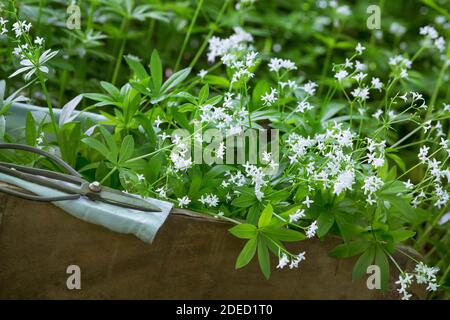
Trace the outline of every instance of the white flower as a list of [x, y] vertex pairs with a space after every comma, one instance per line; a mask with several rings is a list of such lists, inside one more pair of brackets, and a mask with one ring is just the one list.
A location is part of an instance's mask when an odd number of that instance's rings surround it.
[[442, 52], [445, 50], [446, 46], [446, 45], [445, 41], [443, 37], [440, 37], [434, 41], [434, 44], [439, 51]]
[[352, 190], [352, 186], [354, 183], [355, 177], [355, 173], [352, 171], [345, 171], [341, 173], [340, 173], [334, 185], [334, 193], [339, 196], [341, 192], [347, 189], [348, 190]]
[[157, 118], [155, 121], [155, 125], [158, 129], [159, 127], [164, 121], [161, 120], [159, 116], [159, 114]]
[[217, 195], [211, 194], [205, 194], [204, 196], [203, 194], [199, 200], [202, 204], [207, 206], [210, 207], [215, 207], [217, 206], [219, 202], [219, 197], [218, 199]]
[[423, 35], [428, 37], [432, 39], [435, 39], [439, 37], [439, 35], [435, 28], [431, 26], [420, 27], [420, 35]]
[[9, 78], [11, 78], [17, 75], [26, 72], [28, 73], [24, 76], [25, 80], [29, 80], [33, 74], [37, 72], [37, 71], [45, 73], [49, 73], [49, 69], [44, 64], [54, 57], [58, 54], [58, 50], [53, 52], [49, 49], [44, 52], [39, 58], [37, 62], [30, 61], [29, 59], [23, 59], [20, 63], [23, 67], [19, 69], [9, 76]]
[[406, 32], [406, 28], [402, 25], [396, 22], [394, 22], [390, 25], [389, 32], [397, 36], [401, 36], [402, 35]]
[[201, 69], [197, 75], [198, 76], [202, 79], [205, 79], [203, 78], [207, 75], [208, 71], [203, 69], [202, 70]]
[[317, 221], [314, 221], [307, 229], [306, 234], [307, 238], [311, 238], [314, 237], [318, 228], [317, 223]]
[[303, 86], [303, 90], [308, 94], [310, 95], [314, 95], [316, 91], [317, 83], [310, 81]]
[[429, 147], [425, 146], [422, 146], [419, 151], [418, 157], [421, 161], [422, 163], [426, 163], [428, 160], [428, 155]]
[[302, 101], [298, 103], [296, 110], [297, 112], [302, 113], [306, 110], [312, 110], [314, 108], [309, 102], [305, 101]]
[[355, 49], [355, 51], [359, 54], [357, 55], [361, 55], [366, 48], [365, 47], [360, 44], [362, 43], [358, 43]]
[[142, 174], [137, 174], [137, 178], [139, 182], [144, 181], [145, 181], [145, 176]]
[[184, 197], [176, 199], [178, 200], [178, 204], [180, 208], [182, 208], [190, 204], [191, 201], [188, 196], [184, 196]]
[[39, 136], [36, 140], [36, 144], [38, 145], [42, 145], [44, 141], [44, 134], [42, 131]]
[[361, 82], [367, 75], [366, 73], [360, 72], [354, 76], [353, 77], [357, 82]]
[[379, 178], [375, 176], [370, 176], [364, 180], [364, 184], [362, 188], [364, 192], [365, 195], [367, 195], [367, 202], [372, 205], [373, 204], [377, 202], [372, 198], [372, 197], [375, 192], [382, 188], [384, 184], [382, 180]]
[[364, 101], [368, 99], [369, 97], [369, 89], [366, 87], [361, 87], [363, 88], [358, 88], [354, 89], [351, 93], [355, 98], [359, 98]]
[[308, 209], [309, 207], [310, 209], [310, 206], [314, 201], [310, 199], [308, 195], [307, 195], [305, 199], [302, 203], [306, 205]]
[[411, 190], [414, 188], [414, 184], [412, 183], [411, 182], [409, 178], [406, 182], [403, 182], [406, 189]]
[[304, 217], [305, 217], [305, 213], [303, 209], [302, 210], [298, 209], [294, 214], [289, 215], [289, 222], [292, 223], [296, 222], [300, 219]]
[[296, 258], [291, 260], [291, 262], [289, 266], [290, 269], [297, 268], [300, 262], [306, 260], [305, 256], [306, 252], [302, 252], [298, 254]]
[[373, 88], [378, 90], [381, 91], [382, 86], [383, 88], [383, 83], [381, 82], [379, 78], [374, 78], [376, 77], [372, 78], [371, 83], [371, 84]]
[[381, 109], [380, 109], [376, 111], [372, 116], [377, 119], [379, 119], [382, 114], [383, 114], [383, 110]]
[[18, 21], [14, 23], [12, 28], [15, 33], [16, 38], [19, 38], [23, 33], [24, 32], [29, 32], [29, 29], [30, 31], [32, 25], [31, 22], [27, 24], [27, 22], [25, 21]]
[[38, 36], [34, 41], [34, 43], [40, 46], [43, 44], [44, 40], [44, 39]]
[[355, 63], [355, 71], [363, 71], [367, 69], [367, 66], [363, 63], [359, 62], [361, 61], [356, 60]]
[[263, 100], [263, 105], [266, 106], [270, 106], [277, 101], [277, 93], [278, 93], [276, 89], [272, 88], [271, 89], [270, 93], [267, 93], [261, 97], [262, 102]]
[[279, 262], [276, 268], [280, 268], [281, 269], [285, 267], [289, 262], [289, 259], [287, 255], [283, 253], [279, 259]]
[[343, 81], [341, 80], [345, 78], [348, 76], [348, 72], [346, 70], [342, 70], [340, 71], [335, 74], [335, 78], [339, 81]]
[[167, 198], [167, 190], [163, 187], [161, 187], [155, 190], [158, 194], [159, 197], [165, 199]]
[[269, 63], [268, 66], [269, 66], [269, 70], [273, 72], [278, 72], [283, 68], [289, 71], [298, 69], [297, 68], [295, 64], [295, 63], [288, 59], [286, 59], [272, 58]]

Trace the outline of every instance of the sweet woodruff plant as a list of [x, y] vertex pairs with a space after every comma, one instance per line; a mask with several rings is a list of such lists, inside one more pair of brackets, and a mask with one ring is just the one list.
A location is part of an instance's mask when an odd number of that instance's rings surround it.
[[[247, 28], [245, 17], [267, 20], [270, 13], [258, 11], [258, 1], [225, 2], [214, 15], [214, 25], [198, 38], [193, 32], [204, 3], [199, 0], [193, 8], [192, 19], [175, 49], [176, 63], [163, 65], [156, 48], [139, 57], [131, 54], [127, 45], [148, 38], [137, 31], [148, 28], [152, 40], [156, 24], [180, 23], [180, 18], [190, 12], [125, 1], [91, 1], [86, 31], [71, 31], [72, 47], [61, 46], [41, 27], [37, 35], [32, 23], [22, 19], [13, 1], [2, 12], [0, 20], [2, 52], [16, 68], [10, 72], [8, 82], [22, 78], [24, 85], [9, 97], [5, 96], [5, 82], [1, 85], [0, 138], [7, 141], [15, 140], [4, 128], [13, 109], [12, 103], [22, 101], [30, 90], [47, 104], [49, 118], [40, 122], [28, 113], [24, 142], [56, 153], [87, 177], [128, 192], [170, 201], [180, 208], [187, 208], [233, 222], [231, 234], [246, 241], [235, 263], [238, 269], [256, 258], [263, 274], [268, 279], [272, 270], [282, 268], [300, 269], [309, 252], [290, 252], [284, 244], [336, 235], [343, 241], [329, 253], [338, 259], [358, 256], [353, 271], [353, 279], [361, 278], [371, 264], [380, 267], [382, 289], [388, 288], [391, 269], [399, 269], [399, 280], [394, 284], [403, 300], [411, 298], [408, 288], [414, 283], [423, 284], [430, 293], [443, 292], [448, 284], [448, 221], [450, 171], [448, 164], [450, 153], [448, 126], [450, 114], [448, 72], [450, 62], [448, 43], [448, 13], [424, 26], [413, 26], [414, 43], [400, 42], [406, 29], [394, 21], [389, 30], [393, 38], [390, 49], [381, 43], [383, 34], [374, 32], [369, 40], [359, 39], [357, 34], [340, 38], [346, 22], [351, 22], [351, 7], [332, 1], [316, 1], [308, 9], [316, 15], [314, 37], [326, 44], [325, 58], [309, 64], [290, 51], [284, 52], [281, 44], [250, 23]], [[109, 61], [112, 77], [96, 80], [97, 88], [67, 99], [58, 120], [52, 108], [66, 98], [67, 77], [71, 73], [83, 80], [86, 74], [77, 73], [77, 59], [88, 65]], [[249, 132], [276, 132], [276, 138], [267, 140], [255, 161], [248, 160], [256, 155], [249, 146], [226, 143], [231, 138], [249, 136]], [[78, 122], [72, 112], [77, 108], [102, 114], [105, 120], [98, 123]], [[106, 30], [113, 42], [117, 56], [103, 57], [96, 51], [106, 37], [100, 34]], [[59, 102], [47, 88], [58, 73], [62, 73]], [[120, 31], [131, 33], [129, 38], [109, 30], [109, 19], [122, 22]], [[406, 271], [397, 261], [401, 255], [413, 260], [416, 269]], [[79, 41], [90, 44], [79, 57], [73, 56], [73, 48]], [[15, 155], [15, 161], [44, 166], [38, 159]], [[419, 81], [425, 81], [432, 91], [421, 92]], [[420, 77], [424, 64], [433, 70], [425, 77]], [[194, 160], [193, 149], [200, 150], [203, 161]], [[279, 261], [273, 269], [269, 255], [275, 255]], [[187, 53], [189, 67], [179, 70]], [[225, 21], [232, 27], [220, 31], [218, 26]], [[97, 25], [95, 18], [106, 23], [104, 31]], [[244, 161], [236, 161], [235, 153], [239, 153]], [[434, 267], [427, 266], [427, 260], [436, 263]], [[64, 69], [61, 61], [73, 67]], [[325, 30], [328, 25], [338, 34]], [[332, 55], [337, 47], [342, 54]], [[189, 43], [198, 42], [193, 50]], [[297, 48], [308, 44], [296, 43]], [[167, 57], [175, 53], [168, 50]]]

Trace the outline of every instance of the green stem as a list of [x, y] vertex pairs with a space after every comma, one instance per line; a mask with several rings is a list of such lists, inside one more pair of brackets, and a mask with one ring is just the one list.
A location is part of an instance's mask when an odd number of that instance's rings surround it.
[[117, 167], [115, 167], [101, 180], [100, 184], [103, 184], [117, 169]]
[[[203, 42], [190, 64], [189, 67], [194, 67], [198, 60], [199, 59], [206, 48], [207, 45], [215, 30], [214, 28], [211, 28], [209, 32]], [[215, 21], [214, 25], [218, 25], [230, 1], [231, 0], [228, 0], [224, 1], [223, 5]]]
[[203, 0], [199, 0], [196, 10], [193, 17], [190, 25], [183, 42], [181, 50], [178, 57], [175, 66], [174, 71], [175, 73], [178, 69], [187, 44], [189, 40], [193, 28], [196, 22], [199, 13], [203, 4]]
[[114, 85], [116, 83], [117, 77], [119, 72], [126, 43], [127, 39], [127, 35], [126, 35], [128, 28], [128, 20], [129, 19], [125, 18], [124, 19], [121, 26], [120, 33], [123, 38], [121, 42], [121, 45], [119, 51], [117, 55], [114, 71], [111, 82]]
[[58, 127], [55, 115], [54, 114], [52, 105], [45, 81], [44, 77], [42, 76], [40, 72], [39, 71], [38, 77], [42, 87], [46, 101], [50, 116], [53, 128], [56, 135], [58, 134]]

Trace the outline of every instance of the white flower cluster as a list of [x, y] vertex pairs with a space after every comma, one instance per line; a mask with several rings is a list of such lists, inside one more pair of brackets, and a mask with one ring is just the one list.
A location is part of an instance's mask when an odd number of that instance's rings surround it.
[[217, 57], [222, 57], [228, 54], [232, 54], [238, 52], [248, 51], [252, 48], [250, 44], [253, 42], [253, 36], [249, 33], [245, 32], [242, 28], [238, 27], [234, 27], [234, 34], [228, 38], [222, 39], [218, 37], [214, 36], [209, 40], [208, 59], [209, 62], [214, 62]]
[[412, 65], [412, 61], [406, 58], [401, 55], [397, 55], [392, 57], [389, 59], [389, 64], [397, 76], [404, 79], [408, 78], [408, 69], [410, 69]]
[[[24, 80], [29, 81], [34, 74], [44, 73], [48, 73], [49, 69], [45, 64], [57, 55], [59, 51], [51, 51], [50, 49], [43, 51], [44, 39], [38, 36], [31, 42], [29, 34], [32, 26], [31, 22], [23, 21], [17, 21], [12, 26], [12, 30], [16, 38], [17, 46], [13, 50], [13, 54], [21, 59], [20, 64], [22, 66], [8, 77], [11, 78], [23, 73], [25, 73]], [[9, 34], [6, 25], [8, 21], [0, 16], [0, 35]]]
[[395, 283], [400, 285], [400, 288], [396, 290], [403, 295], [401, 300], [409, 300], [412, 296], [407, 290], [412, 284], [415, 276], [416, 284], [426, 284], [427, 286], [426, 290], [431, 291], [436, 291], [439, 286], [437, 283], [436, 273], [439, 272], [439, 268], [435, 267], [429, 267], [422, 262], [419, 262], [415, 267], [415, 273], [405, 273], [400, 274], [399, 279]]
[[290, 269], [297, 268], [300, 262], [306, 260], [305, 253], [306, 255], [306, 252], [302, 252], [295, 256], [291, 257], [291, 259], [284, 253], [282, 253], [279, 259], [279, 264], [278, 262], [277, 268], [282, 269], [289, 264], [289, 267]]
[[210, 207], [217, 207], [219, 203], [219, 199], [217, 195], [213, 194], [203, 194], [199, 200], [203, 205]]
[[[450, 197], [449, 193], [447, 189], [450, 181], [450, 169], [443, 163], [430, 155], [430, 147], [425, 145], [424, 145], [419, 149], [418, 158], [422, 164], [426, 165], [429, 178], [425, 180], [428, 182], [425, 188], [417, 190], [416, 196], [412, 199], [411, 203], [415, 208], [425, 200], [431, 200], [431, 201], [435, 207], [440, 208], [444, 207], [449, 203]], [[425, 132], [429, 130], [433, 127], [436, 133], [436, 138], [440, 139], [439, 147], [444, 151], [450, 156], [449, 140], [442, 137], [442, 128], [440, 122], [433, 126], [431, 122], [425, 124], [423, 128]], [[429, 193], [428, 199], [427, 198], [427, 193]]]
[[372, 205], [376, 203], [376, 199], [374, 199], [374, 196], [376, 192], [382, 188], [384, 184], [382, 180], [378, 177], [374, 176], [369, 176], [364, 180], [364, 184], [362, 188], [364, 192], [365, 195], [367, 195], [367, 199], [366, 199], [369, 204]]
[[208, 123], [228, 135], [234, 135], [239, 134], [244, 131], [244, 127], [247, 123], [247, 112], [245, 108], [240, 105], [240, 96], [230, 92], [227, 92], [224, 97], [224, 102], [222, 106], [215, 106], [208, 104], [200, 107], [200, 123]]
[[368, 152], [367, 156], [368, 158], [368, 163], [370, 164], [375, 168], [382, 167], [384, 164], [384, 156], [386, 144], [386, 141], [382, 141], [378, 143], [376, 143], [373, 139], [369, 138], [367, 138], [367, 148]]
[[190, 152], [189, 139], [184, 140], [177, 136], [173, 136], [172, 140], [175, 146], [171, 151], [170, 155], [170, 159], [173, 165], [173, 168], [175, 172], [181, 171], [185, 171], [192, 166], [193, 163]]
[[265, 177], [264, 169], [262, 167], [258, 167], [247, 162], [247, 163], [243, 165], [245, 170], [245, 173], [246, 177], [250, 179], [252, 184], [254, 185], [255, 191], [255, 195], [260, 202], [264, 196], [264, 194], [261, 189], [265, 186], [267, 185], [268, 181], [264, 179]]
[[285, 69], [286, 71], [290, 71], [298, 69], [297, 68], [295, 64], [295, 63], [288, 59], [286, 59], [272, 58], [271, 60], [270, 58], [270, 62], [268, 65], [270, 71], [279, 73], [278, 72], [282, 69]]
[[352, 186], [355, 182], [354, 161], [351, 156], [353, 135], [349, 129], [343, 129], [342, 124], [334, 123], [334, 126], [330, 128], [323, 134], [318, 134], [313, 138], [308, 137], [306, 138], [294, 133], [290, 134], [286, 141], [288, 155], [291, 164], [298, 164], [299, 173], [298, 177], [311, 188], [318, 186], [327, 189], [333, 187], [333, 192], [337, 195], [341, 194], [344, 190], [352, 190]]
[[446, 46], [445, 39], [441, 36], [440, 38], [438, 31], [432, 26], [428, 25], [421, 28], [420, 29], [420, 35], [422, 35], [426, 37], [426, 41], [433, 43], [435, 47], [440, 51], [438, 52], [442, 52], [445, 50]]

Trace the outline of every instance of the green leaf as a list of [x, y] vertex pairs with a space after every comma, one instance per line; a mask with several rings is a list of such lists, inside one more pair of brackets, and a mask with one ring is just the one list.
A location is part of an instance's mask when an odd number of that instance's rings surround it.
[[354, 256], [360, 254], [366, 250], [371, 244], [371, 242], [362, 240], [351, 242], [347, 244], [341, 244], [332, 249], [329, 253], [330, 257], [341, 258], [346, 258]]
[[204, 79], [204, 82], [217, 87], [228, 88], [230, 84], [228, 80], [224, 77], [217, 76], [213, 75], [206, 75]]
[[284, 201], [288, 199], [290, 195], [290, 192], [287, 190], [280, 190], [273, 192], [268, 195], [267, 196], [267, 200], [270, 200], [271, 203], [276, 204], [280, 202]]
[[387, 153], [386, 155], [390, 158], [398, 165], [400, 169], [404, 172], [406, 171], [406, 166], [404, 161], [400, 157], [395, 154], [391, 153]]
[[134, 140], [132, 136], [131, 135], [127, 135], [122, 142], [119, 155], [119, 163], [121, 164], [125, 162], [127, 160], [131, 158], [134, 152]]
[[100, 84], [104, 90], [108, 92], [109, 95], [115, 99], [118, 99], [120, 96], [120, 92], [118, 88], [117, 88], [112, 84], [108, 82], [102, 81], [101, 80]]
[[258, 106], [262, 104], [261, 101], [261, 97], [265, 94], [270, 91], [270, 86], [267, 81], [263, 80], [259, 80], [261, 81], [258, 81], [252, 93], [252, 96], [253, 104]]
[[266, 279], [269, 279], [271, 271], [270, 260], [268, 247], [267, 247], [265, 239], [262, 237], [258, 237], [258, 259], [261, 271]]
[[208, 99], [209, 95], [209, 88], [208, 84], [205, 84], [201, 89], [199, 93], [199, 102], [200, 106], [202, 104]]
[[395, 243], [401, 242], [406, 240], [412, 237], [416, 234], [416, 232], [408, 230], [400, 229], [399, 230], [395, 230], [390, 232], [390, 234], [392, 237]]
[[190, 73], [191, 69], [192, 68], [187, 68], [179, 71], [175, 73], [162, 85], [161, 90], [162, 93], [166, 93], [171, 89], [175, 87], [180, 83], [186, 79]]
[[247, 242], [243, 248], [236, 261], [236, 263], [235, 268], [238, 269], [243, 267], [248, 264], [255, 254], [257, 247], [257, 241], [258, 237], [256, 237], [247, 241]]
[[36, 123], [34, 118], [31, 112], [27, 112], [26, 117], [25, 136], [25, 140], [28, 146], [35, 146], [37, 137], [37, 132]]
[[327, 234], [330, 229], [333, 225], [335, 220], [335, 218], [332, 212], [328, 210], [322, 212], [319, 216], [317, 220], [318, 227], [317, 234], [319, 238], [321, 238]]
[[110, 153], [107, 147], [99, 141], [96, 139], [91, 137], [87, 137], [82, 139], [82, 142], [86, 144], [91, 148], [96, 150], [97, 151], [107, 159]]
[[109, 131], [105, 128], [102, 126], [100, 126], [99, 129], [106, 142], [107, 145], [110, 152], [108, 156], [108, 159], [112, 159], [113, 160], [109, 160], [114, 163], [117, 162], [118, 150], [116, 143], [113, 137]]
[[249, 224], [239, 224], [229, 229], [230, 233], [236, 237], [243, 239], [249, 239], [253, 238], [257, 236], [257, 229], [255, 225]]
[[5, 96], [6, 83], [5, 80], [0, 80], [0, 110], [2, 110]]
[[257, 198], [253, 195], [255, 194], [241, 194], [240, 196], [232, 201], [232, 205], [237, 207], [246, 208], [251, 206], [257, 202]]
[[61, 153], [61, 158], [71, 166], [75, 167], [77, 160], [80, 142], [81, 134], [81, 126], [79, 122], [69, 122], [61, 126], [58, 132], [58, 142]]
[[160, 58], [157, 50], [155, 48], [152, 53], [151, 57], [150, 66], [151, 76], [154, 90], [157, 95], [160, 91], [162, 83], [162, 66]]
[[381, 276], [381, 287], [382, 291], [386, 291], [388, 287], [389, 277], [390, 273], [389, 269], [389, 262], [386, 254], [380, 245], [377, 245], [376, 251], [375, 264], [380, 268]]
[[138, 79], [140, 79], [140, 80], [148, 78], [149, 76], [146, 71], [143, 65], [135, 58], [131, 56], [125, 56], [125, 59], [127, 63]]
[[362, 277], [367, 271], [367, 267], [372, 264], [373, 261], [375, 257], [375, 247], [372, 245], [361, 255], [355, 264], [353, 269], [352, 276], [353, 281], [354, 281]]
[[281, 241], [291, 242], [304, 240], [306, 238], [304, 234], [300, 232], [294, 230], [283, 228], [274, 228], [270, 226], [265, 226], [261, 231], [263, 234], [271, 238]]
[[258, 221], [258, 228], [262, 228], [267, 226], [269, 225], [272, 218], [273, 210], [273, 208], [269, 203], [264, 209]]
[[4, 116], [2, 115], [0, 115], [0, 139], [1, 141], [4, 137], [6, 129], [6, 121]]
[[152, 148], [156, 147], [157, 139], [155, 131], [151, 121], [149, 121], [153, 119], [149, 119], [145, 116], [141, 114], [142, 115], [137, 115], [133, 118], [137, 120], [137, 121], [143, 128], [149, 140], [149, 146]]

